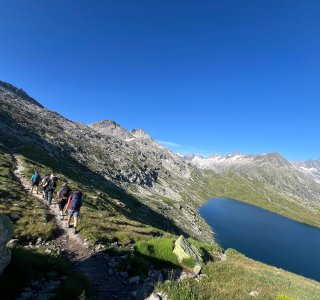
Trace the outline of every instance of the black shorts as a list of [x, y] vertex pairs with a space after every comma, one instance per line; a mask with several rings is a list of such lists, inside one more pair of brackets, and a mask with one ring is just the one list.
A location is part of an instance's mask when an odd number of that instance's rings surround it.
[[39, 182], [32, 182], [32, 187], [37, 186], [38, 188]]
[[60, 201], [59, 199], [58, 206], [59, 204], [59, 209], [62, 210], [63, 210], [63, 209], [67, 203], [68, 201], [68, 199], [61, 199]]

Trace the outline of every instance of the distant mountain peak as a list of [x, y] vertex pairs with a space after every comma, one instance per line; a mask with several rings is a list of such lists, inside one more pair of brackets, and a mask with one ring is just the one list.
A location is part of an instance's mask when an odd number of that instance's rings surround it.
[[130, 133], [124, 128], [121, 125], [114, 121], [110, 120], [103, 120], [90, 124], [89, 127], [91, 128], [102, 134], [106, 134], [110, 135], [115, 136], [124, 140], [131, 139], [132, 137]]
[[143, 129], [139, 128], [137, 129], [133, 129], [131, 132], [132, 135], [137, 138], [144, 138], [151, 139], [151, 138]]
[[90, 126], [92, 127], [97, 126], [103, 127], [103, 126], [107, 127], [112, 126], [117, 127], [121, 127], [122, 129], [122, 126], [116, 122], [112, 120], [104, 120], [96, 122], [95, 122], [89, 125]]
[[41, 104], [31, 97], [22, 89], [18, 88], [11, 84], [6, 82], [0, 81], [0, 89], [7, 91], [35, 105], [39, 107], [44, 108]]

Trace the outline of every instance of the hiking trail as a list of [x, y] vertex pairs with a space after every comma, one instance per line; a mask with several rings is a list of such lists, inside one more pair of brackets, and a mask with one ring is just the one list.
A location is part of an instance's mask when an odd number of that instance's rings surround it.
[[[61, 232], [60, 235], [53, 240], [54, 244], [58, 246], [62, 249], [61, 256], [66, 258], [71, 261], [74, 267], [79, 271], [85, 274], [91, 285], [95, 298], [99, 300], [112, 299], [145, 299], [146, 296], [141, 283], [131, 283], [129, 278], [118, 272], [110, 272], [110, 266], [114, 266], [115, 258], [101, 252], [95, 252], [95, 248], [87, 244], [78, 233], [74, 234], [73, 228], [68, 229], [66, 220], [60, 220], [58, 204], [53, 199], [51, 206], [47, 205], [50, 212], [54, 217], [55, 221]], [[18, 155], [14, 155], [16, 163], [16, 169], [14, 173], [27, 192], [30, 193], [31, 189], [30, 179], [25, 177], [23, 163]], [[42, 202], [46, 202], [42, 197], [42, 193], [37, 195], [35, 191], [32, 195], [37, 198]], [[53, 198], [56, 199], [56, 190]], [[119, 259], [120, 257], [115, 257]]]

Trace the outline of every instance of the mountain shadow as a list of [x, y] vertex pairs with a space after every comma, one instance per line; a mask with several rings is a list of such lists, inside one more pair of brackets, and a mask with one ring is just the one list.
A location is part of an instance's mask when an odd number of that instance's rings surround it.
[[[63, 149], [49, 142], [36, 133], [20, 125], [5, 112], [0, 112], [1, 121], [0, 126], [0, 143], [10, 150], [22, 155], [33, 163], [35, 162], [34, 167], [36, 170], [38, 164], [46, 166], [55, 172], [63, 175], [80, 184], [79, 188], [83, 185], [90, 186], [90, 188], [100, 190], [101, 198], [95, 203], [85, 200], [85, 205], [95, 209], [107, 209], [110, 205], [116, 211], [131, 220], [135, 221], [175, 234], [182, 234], [188, 237], [190, 235], [181, 229], [171, 220], [157, 212], [140, 201], [134, 196], [105, 178], [74, 159], [70, 154], [70, 149]], [[103, 193], [109, 197], [117, 200], [124, 205], [116, 205], [104, 197]], [[3, 121], [10, 125], [10, 132], [6, 126], [1, 126]]]

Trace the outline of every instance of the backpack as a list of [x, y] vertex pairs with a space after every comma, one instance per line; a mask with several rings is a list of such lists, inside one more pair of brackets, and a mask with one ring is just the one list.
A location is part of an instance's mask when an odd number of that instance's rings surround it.
[[78, 190], [77, 190], [73, 193], [71, 203], [71, 208], [74, 210], [79, 210], [82, 205], [82, 192]]
[[38, 172], [37, 174], [35, 174], [33, 179], [33, 183], [37, 183], [36, 184], [40, 182], [40, 176]]
[[68, 198], [68, 197], [70, 193], [70, 188], [67, 186], [63, 186], [59, 193], [59, 198], [64, 198], [64, 199]]
[[57, 177], [53, 177], [50, 181], [49, 183], [50, 187], [50, 188], [55, 189], [57, 187], [57, 183], [58, 179]]

